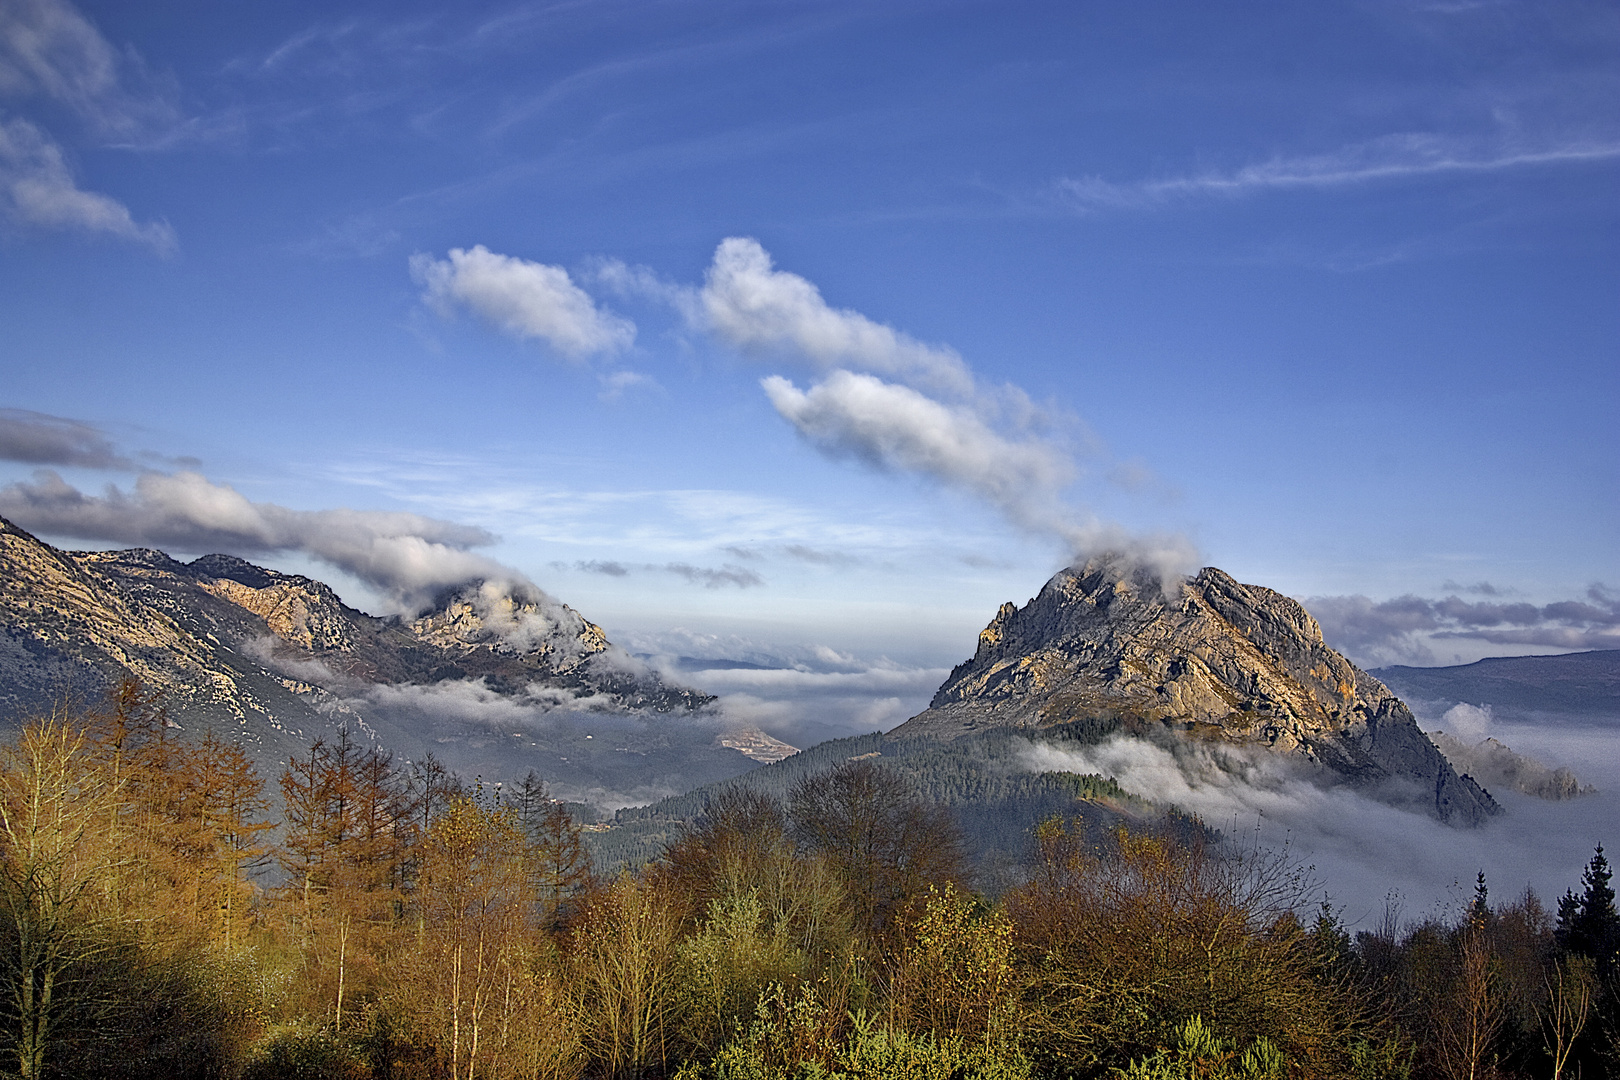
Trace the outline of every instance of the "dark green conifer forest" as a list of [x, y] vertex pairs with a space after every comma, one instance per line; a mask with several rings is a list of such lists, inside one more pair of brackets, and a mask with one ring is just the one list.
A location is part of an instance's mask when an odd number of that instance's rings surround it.
[[[0, 1069], [24, 1078], [332, 1078], [791, 1080], [1101, 1078], [1164, 1080], [1595, 1078], [1620, 1074], [1620, 915], [1602, 847], [1550, 913], [1534, 894], [1499, 899], [1482, 872], [1471, 904], [1453, 920], [1401, 921], [1393, 908], [1377, 928], [1350, 933], [1287, 856], [1225, 844], [1194, 820], [1135, 815], [1129, 798], [1103, 780], [1021, 779], [1007, 788], [920, 751], [908, 768], [873, 753], [845, 753], [768, 785], [735, 784], [692, 795], [684, 815], [632, 833], [650, 850], [615, 872], [594, 871], [579, 823], [534, 777], [503, 791], [467, 784], [430, 759], [405, 765], [345, 734], [311, 745], [276, 777], [260, 777], [237, 744], [214, 736], [178, 738], [153, 698], [128, 681], [97, 710], [59, 709], [28, 724], [0, 754]], [[953, 810], [980, 783], [981, 805], [1036, 805], [1043, 819], [1017, 836], [995, 812], [977, 840]], [[1011, 854], [982, 874], [986, 842]]]

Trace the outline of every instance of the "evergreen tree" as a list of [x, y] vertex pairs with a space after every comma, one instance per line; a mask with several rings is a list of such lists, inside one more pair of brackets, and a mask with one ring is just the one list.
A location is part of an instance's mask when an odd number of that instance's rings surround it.
[[1578, 897], [1571, 891], [1560, 900], [1556, 940], [1564, 951], [1592, 957], [1600, 977], [1606, 978], [1616, 971], [1620, 957], [1620, 915], [1616, 909], [1611, 869], [1600, 843], [1582, 876], [1583, 891]]
[[1488, 891], [1485, 872], [1481, 869], [1478, 874], [1474, 897], [1470, 907], [1467, 922], [1470, 927], [1477, 928], [1485, 926], [1489, 920], [1490, 912], [1488, 901]]

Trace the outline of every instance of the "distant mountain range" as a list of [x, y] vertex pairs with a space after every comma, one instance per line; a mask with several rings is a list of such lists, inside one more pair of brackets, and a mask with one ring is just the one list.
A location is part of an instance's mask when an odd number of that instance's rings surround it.
[[1407, 699], [1494, 706], [1527, 712], [1558, 713], [1620, 723], [1620, 650], [1603, 650], [1569, 654], [1489, 658], [1465, 665], [1445, 667], [1388, 666], [1371, 672]]
[[[62, 552], [0, 518], [0, 721], [14, 724], [68, 697], [89, 705], [119, 678], [132, 674], [159, 693], [178, 727], [234, 731], [271, 777], [290, 754], [345, 725], [414, 761], [430, 751], [465, 775], [512, 781], [532, 768], [568, 797], [607, 807], [656, 802], [794, 752], [762, 733], [722, 725], [708, 694], [669, 683], [641, 659], [611, 645], [599, 627], [535, 587], [472, 583], [448, 590], [416, 617], [377, 618], [345, 605], [326, 584], [218, 554], [182, 563], [158, 551]], [[1489, 794], [1438, 750], [1397, 694], [1586, 711], [1620, 704], [1620, 652], [1493, 660], [1458, 668], [1361, 670], [1325, 644], [1315, 620], [1295, 601], [1210, 568], [1167, 589], [1144, 572], [1096, 560], [1057, 573], [1025, 607], [1004, 604], [980, 635], [976, 655], [953, 670], [927, 708], [863, 753], [929, 763], [930, 774], [952, 774], [944, 759], [966, 753], [975, 777], [1020, 759], [1003, 735], [1092, 744], [1116, 735], [1240, 748], [1294, 763], [1302, 775], [1421, 805], [1446, 822], [1475, 824], [1500, 810]], [[1051, 780], [995, 784], [999, 830], [1012, 829], [1026, 809], [1050, 810], [1069, 788]], [[1572, 782], [1513, 764], [1514, 774], [1572, 795]], [[679, 658], [672, 670], [758, 665]], [[1503, 756], [1486, 747], [1474, 756], [1499, 772]], [[968, 808], [979, 779], [950, 797]], [[1131, 814], [1153, 812], [1154, 791], [1137, 791], [1146, 801]], [[669, 821], [656, 810], [640, 820]]]
[[719, 743], [723, 734], [706, 711], [712, 696], [667, 683], [649, 666], [608, 642], [600, 628], [533, 587], [498, 588], [476, 582], [448, 591], [416, 618], [377, 618], [345, 605], [327, 585], [307, 577], [279, 573], [228, 555], [210, 555], [185, 564], [151, 549], [63, 552], [0, 518], [0, 720], [14, 724], [67, 698], [93, 706], [109, 686], [130, 674], [158, 693], [178, 727], [230, 729], [272, 775], [289, 754], [345, 724], [414, 759], [431, 750], [453, 767], [511, 779], [533, 766], [549, 780], [565, 773], [584, 786], [653, 796], [740, 771], [771, 751], [768, 740], [741, 739], [742, 751]]

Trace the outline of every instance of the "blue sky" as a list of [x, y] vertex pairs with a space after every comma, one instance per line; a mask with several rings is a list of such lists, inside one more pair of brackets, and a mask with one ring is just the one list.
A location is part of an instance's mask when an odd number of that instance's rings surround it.
[[0, 513], [65, 545], [224, 549], [326, 578], [367, 609], [408, 606], [439, 580], [497, 563], [533, 579], [636, 648], [711, 656], [774, 655], [850, 682], [874, 723], [900, 719], [961, 658], [1001, 600], [1023, 601], [1076, 552], [1122, 546], [1167, 566], [1207, 563], [1305, 600], [1340, 645], [1367, 664], [1620, 645], [1620, 229], [1620, 12], [1602, 3], [1049, 4], [871, 3], [280, 4], [0, 1], [0, 431]]

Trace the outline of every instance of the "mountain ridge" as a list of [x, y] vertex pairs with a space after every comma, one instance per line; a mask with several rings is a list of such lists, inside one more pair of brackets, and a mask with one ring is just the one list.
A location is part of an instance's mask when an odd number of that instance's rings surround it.
[[657, 673], [611, 644], [599, 626], [532, 586], [475, 583], [444, 590], [429, 609], [412, 618], [371, 616], [343, 603], [330, 587], [312, 578], [270, 570], [230, 555], [205, 555], [187, 564], [151, 548], [64, 552], [0, 517], [0, 718], [14, 723], [68, 699], [91, 703], [121, 678], [133, 675], [158, 694], [176, 725], [234, 730], [262, 762], [277, 760], [345, 724], [378, 738], [365, 697], [374, 689], [431, 688], [464, 681], [490, 692], [587, 714], [604, 711], [629, 715], [698, 714], [715, 699], [699, 691], [666, 684]]
[[1422, 667], [1391, 665], [1371, 670], [1373, 674], [1407, 698], [1488, 704], [1535, 712], [1550, 712], [1620, 719], [1620, 650], [1610, 649], [1569, 653], [1485, 658], [1469, 664]]

